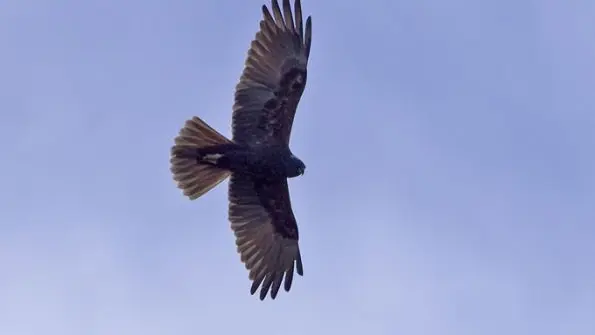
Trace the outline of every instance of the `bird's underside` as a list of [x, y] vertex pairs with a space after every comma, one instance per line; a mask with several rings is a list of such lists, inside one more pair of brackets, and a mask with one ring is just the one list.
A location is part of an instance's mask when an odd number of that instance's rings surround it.
[[236, 240], [237, 249], [252, 281], [250, 292], [254, 294], [260, 289], [260, 299], [264, 300], [268, 294], [274, 300], [282, 286], [287, 292], [291, 288], [294, 274], [303, 275], [303, 266], [298, 242], [299, 234], [296, 220], [292, 210], [287, 179], [303, 174], [306, 165], [289, 151], [289, 142], [295, 113], [306, 84], [308, 59], [310, 54], [312, 25], [310, 16], [303, 23], [300, 0], [295, 1], [293, 11], [289, 0], [283, 0], [281, 8], [277, 0], [273, 0], [270, 7], [262, 6], [263, 18], [260, 23], [260, 28], [251, 44], [243, 71], [235, 91], [232, 120], [232, 140], [227, 139], [198, 117], [188, 120], [176, 138], [172, 149], [171, 168], [175, 181], [186, 196], [193, 200], [198, 198], [229, 177], [228, 199], [229, 203], [229, 218]]
[[283, 179], [291, 178], [303, 173], [299, 165], [301, 161], [293, 156], [288, 146], [275, 146], [265, 145], [255, 148], [251, 146], [241, 145], [234, 143], [224, 143], [203, 148], [189, 147], [178, 147], [175, 154], [180, 157], [183, 156], [194, 160], [201, 165], [208, 165], [223, 170], [227, 170], [232, 173], [247, 175], [256, 182], [265, 183], [274, 183], [283, 181]]

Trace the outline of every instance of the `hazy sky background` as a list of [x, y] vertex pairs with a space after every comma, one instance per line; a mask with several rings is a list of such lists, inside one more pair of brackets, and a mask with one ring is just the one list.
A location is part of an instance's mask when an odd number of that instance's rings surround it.
[[313, 41], [308, 82], [293, 128], [292, 150], [308, 164], [307, 174], [290, 182], [293, 205], [300, 227], [305, 276], [296, 278], [291, 292], [263, 302], [249, 295], [250, 282], [237, 254], [227, 218], [227, 182], [194, 203], [183, 197], [171, 179], [168, 154], [174, 137], [187, 118], [197, 114], [229, 137], [233, 90], [241, 72], [249, 43], [258, 28], [263, 0], [86, 0], [10, 0], [0, 2], [0, 189], [0, 334], [17, 335], [292, 334], [483, 335], [595, 335], [595, 54], [595, 1], [509, 0], [328, 1], [303, 0], [304, 14], [313, 14]]

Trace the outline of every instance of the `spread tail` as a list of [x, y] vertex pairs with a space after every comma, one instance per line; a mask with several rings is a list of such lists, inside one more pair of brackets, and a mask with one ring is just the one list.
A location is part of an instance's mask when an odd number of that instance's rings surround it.
[[203, 195], [223, 181], [232, 173], [228, 170], [217, 167], [213, 164], [203, 163], [199, 163], [201, 153], [201, 149], [203, 149], [224, 144], [231, 144], [232, 142], [212, 128], [198, 117], [194, 117], [187, 121], [175, 139], [175, 144], [172, 148], [170, 161], [173, 178], [177, 183], [178, 187], [193, 201]]

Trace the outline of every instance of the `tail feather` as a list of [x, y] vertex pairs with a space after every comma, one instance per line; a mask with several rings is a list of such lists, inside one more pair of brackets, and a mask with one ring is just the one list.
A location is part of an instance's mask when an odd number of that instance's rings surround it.
[[178, 152], [191, 151], [199, 152], [199, 149], [207, 148], [213, 146], [232, 143], [231, 141], [212, 128], [198, 117], [194, 117], [187, 121], [175, 139], [175, 144], [172, 148], [170, 161], [173, 178], [184, 194], [192, 200], [196, 199], [203, 195], [223, 181], [232, 173], [228, 170], [222, 169], [210, 164], [198, 164], [196, 155], [177, 155]]

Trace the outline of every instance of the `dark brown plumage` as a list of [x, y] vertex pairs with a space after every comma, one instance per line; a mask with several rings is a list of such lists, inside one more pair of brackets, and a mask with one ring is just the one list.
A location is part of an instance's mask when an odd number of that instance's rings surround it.
[[283, 0], [284, 19], [277, 0], [272, 0], [272, 15], [267, 7], [263, 5], [262, 10], [264, 18], [260, 22], [260, 28], [251, 44], [240, 81], [236, 87], [235, 100], [232, 123], [234, 141], [239, 143], [262, 144], [269, 142], [280, 142], [288, 145], [295, 113], [306, 84], [307, 76], [307, 65], [310, 51], [312, 30], [311, 17], [307, 18], [304, 30], [300, 0], [295, 0], [295, 24], [292, 15], [289, 0]]
[[307, 78], [307, 68], [312, 38], [311, 16], [303, 24], [300, 0], [295, 0], [293, 12], [289, 0], [283, 0], [281, 9], [277, 0], [273, 0], [270, 8], [262, 6], [263, 18], [249, 50], [244, 69], [236, 88], [232, 119], [232, 141], [228, 140], [197, 117], [188, 121], [176, 139], [172, 151], [171, 168], [178, 185], [188, 197], [195, 200], [231, 175], [228, 193], [229, 203], [229, 219], [236, 238], [237, 249], [252, 281], [251, 295], [260, 289], [260, 300], [264, 299], [268, 293], [274, 300], [282, 284], [286, 291], [290, 290], [295, 272], [303, 276], [303, 267], [298, 243], [299, 237], [298, 228], [291, 206], [287, 179], [303, 174], [306, 165], [291, 153], [289, 145], [292, 126], [297, 107], [305, 87]]

